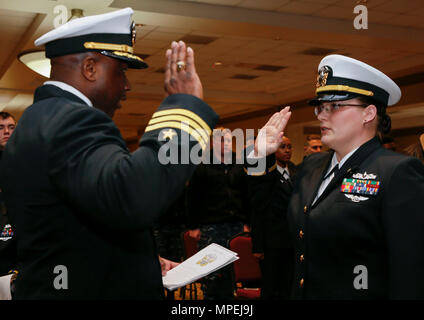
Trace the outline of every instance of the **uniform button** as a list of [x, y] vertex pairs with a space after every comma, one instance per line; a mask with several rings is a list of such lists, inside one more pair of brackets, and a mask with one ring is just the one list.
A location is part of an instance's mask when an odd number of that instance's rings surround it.
[[304, 261], [304, 255], [302, 255], [304, 254], [300, 255], [300, 260], [301, 262]]
[[308, 209], [308, 207], [306, 206], [304, 206], [304, 213], [306, 213]]
[[304, 234], [303, 230], [300, 230], [299, 233], [299, 237], [302, 239], [304, 235]]
[[299, 283], [299, 286], [302, 287], [303, 287], [304, 283], [304, 278], [302, 278]]

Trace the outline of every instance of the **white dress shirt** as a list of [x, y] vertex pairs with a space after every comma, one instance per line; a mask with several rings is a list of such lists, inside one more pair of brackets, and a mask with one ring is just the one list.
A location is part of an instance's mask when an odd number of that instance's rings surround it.
[[[326, 172], [326, 175], [331, 172], [334, 168], [336, 165], [340, 169], [343, 165], [349, 158], [359, 147], [353, 150], [345, 156], [344, 156], [339, 163], [337, 160], [336, 153], [334, 153], [329, 168]], [[336, 174], [334, 172], [331, 174], [323, 180], [320, 186], [317, 194], [312, 204], [314, 204], [316, 201], [321, 195], [327, 187]]]
[[93, 107], [93, 105], [92, 103], [85, 95], [75, 88], [63, 82], [57, 81], [47, 81], [43, 83], [45, 84], [43, 85], [52, 85], [56, 86], [65, 91], [67, 91], [75, 95], [84, 101], [88, 106]]
[[281, 167], [281, 166], [277, 164], [277, 169], [281, 174], [284, 178], [284, 179], [289, 180], [290, 178], [290, 174], [288, 168], [288, 166], [284, 167]]

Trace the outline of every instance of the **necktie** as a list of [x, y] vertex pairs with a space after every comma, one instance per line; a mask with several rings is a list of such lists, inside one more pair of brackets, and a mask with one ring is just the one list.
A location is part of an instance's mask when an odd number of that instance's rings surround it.
[[[319, 188], [317, 194], [312, 203], [313, 205], [316, 201], [321, 195], [330, 183], [332, 179], [336, 176], [339, 170], [339, 167], [337, 163], [332, 170], [329, 173], [325, 175]], [[334, 176], [331, 175], [335, 174], [334, 175]], [[331, 178], [331, 179], [328, 178], [332, 177]]]
[[283, 174], [283, 178], [286, 180], [290, 180], [290, 177], [286, 170], [284, 170], [282, 176]]
[[325, 176], [323, 179], [323, 181], [330, 177], [334, 172], [334, 176], [332, 177], [336, 176], [339, 171], [339, 167], [337, 163], [332, 170], [327, 174]]

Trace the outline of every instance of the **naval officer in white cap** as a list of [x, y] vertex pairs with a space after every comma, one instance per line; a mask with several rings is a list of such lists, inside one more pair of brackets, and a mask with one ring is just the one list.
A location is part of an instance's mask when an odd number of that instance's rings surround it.
[[[300, 168], [290, 202], [288, 215], [292, 239], [295, 247], [295, 268], [292, 299], [424, 299], [424, 217], [422, 207], [422, 197], [424, 193], [424, 165], [416, 159], [387, 150], [381, 146], [379, 137], [390, 129], [390, 119], [386, 112], [387, 107], [398, 102], [401, 95], [400, 88], [388, 77], [378, 70], [360, 61], [340, 55], [331, 55], [324, 58], [319, 65], [316, 87], [316, 98], [310, 101], [320, 122], [322, 142], [333, 150], [328, 153], [317, 153], [307, 157]], [[270, 167], [265, 176], [250, 178], [252, 188], [264, 188], [275, 176]], [[271, 135], [278, 136], [283, 129], [285, 118], [280, 123], [271, 120], [264, 128]], [[272, 165], [271, 143], [267, 147], [267, 164]], [[275, 195], [270, 201], [280, 201]]]
[[182, 42], [174, 42], [166, 53], [165, 92], [166, 96], [147, 126], [138, 149], [130, 154], [118, 129], [111, 118], [131, 87], [126, 76], [127, 68], [146, 68], [147, 64], [134, 53], [135, 32], [131, 19], [133, 11], [129, 8], [105, 14], [73, 20], [36, 40], [36, 45], [44, 45], [52, 66], [50, 80], [36, 90], [33, 104], [26, 109], [3, 154], [1, 174], [2, 187], [8, 209], [18, 239], [18, 253], [21, 264], [13, 298], [23, 299], [161, 299], [163, 295], [161, 264], [167, 270], [174, 265], [166, 260], [159, 261], [150, 229], [160, 215], [180, 194], [195, 168], [193, 164], [183, 165], [162, 165], [158, 158], [158, 149], [169, 139], [180, 147], [183, 131], [191, 136], [190, 143], [183, 148], [189, 152], [193, 147], [206, 148], [209, 135], [218, 119], [216, 113], [202, 100], [203, 90], [195, 69], [193, 51]]

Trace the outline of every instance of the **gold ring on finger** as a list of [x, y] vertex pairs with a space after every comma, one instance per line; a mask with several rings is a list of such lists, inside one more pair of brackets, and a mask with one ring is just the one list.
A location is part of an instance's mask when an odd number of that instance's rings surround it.
[[176, 62], [177, 68], [177, 70], [178, 72], [182, 70], [185, 70], [186, 66], [186, 63], [183, 61], [178, 61]]

